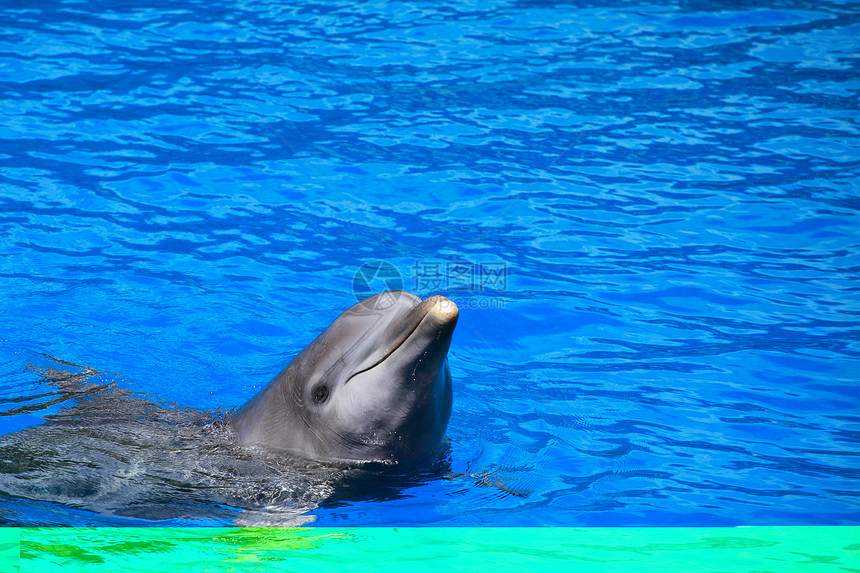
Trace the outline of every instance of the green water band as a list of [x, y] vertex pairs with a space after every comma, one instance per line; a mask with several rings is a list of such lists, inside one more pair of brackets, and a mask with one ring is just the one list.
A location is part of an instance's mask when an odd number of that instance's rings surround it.
[[566, 571], [587, 572], [626, 571], [682, 572], [797, 571], [860, 572], [860, 527], [752, 527], [744, 528], [312, 528], [294, 529], [262, 528], [0, 528], [0, 572], [115, 572], [198, 571], [202, 572], [291, 571], [315, 573], [323, 571], [395, 571], [409, 573], [446, 570], [493, 571]]

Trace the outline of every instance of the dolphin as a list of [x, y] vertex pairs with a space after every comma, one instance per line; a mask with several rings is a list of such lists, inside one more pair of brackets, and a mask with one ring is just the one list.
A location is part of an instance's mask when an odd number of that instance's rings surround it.
[[[446, 357], [458, 316], [457, 306], [441, 295], [424, 300], [404, 291], [390, 291], [368, 298], [346, 310], [279, 374], [238, 410], [208, 410], [152, 402], [148, 397], [119, 386], [112, 375], [45, 355], [51, 366], [27, 365], [57, 389], [41, 390], [21, 402], [20, 412], [25, 414], [63, 403], [59, 411], [42, 413], [43, 423], [0, 435], [0, 525], [80, 525], [80, 509], [92, 512], [85, 520], [123, 519], [132, 524], [218, 520], [248, 525], [303, 525], [313, 518], [309, 513], [327, 499], [348, 500], [371, 489], [374, 495], [399, 495], [400, 488], [428, 469], [444, 470], [443, 442], [452, 406], [452, 383]], [[74, 366], [82, 372], [66, 371], [64, 366]], [[376, 461], [393, 468], [377, 468]]]
[[233, 414], [230, 421], [240, 445], [259, 445], [300, 455], [314, 460], [398, 463], [416, 462], [432, 456], [442, 444], [452, 408], [452, 384], [447, 355], [458, 316], [457, 304], [442, 296], [432, 296], [424, 300], [406, 291], [387, 291], [361, 301], [345, 311], [266, 386]]

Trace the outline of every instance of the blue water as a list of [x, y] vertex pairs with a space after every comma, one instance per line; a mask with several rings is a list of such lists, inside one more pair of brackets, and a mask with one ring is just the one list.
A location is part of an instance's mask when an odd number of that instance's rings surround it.
[[[423, 296], [439, 291], [458, 300], [462, 313], [449, 358], [456, 392], [448, 434], [451, 473], [402, 488], [398, 495], [319, 507], [310, 514], [316, 525], [769, 525], [860, 524], [860, 281], [860, 60], [860, 5], [852, 2], [560, 2], [130, 1], [3, 2], [0, 11], [0, 428], [5, 434], [40, 424], [69, 403], [53, 404], [39, 375], [25, 367], [49, 355], [96, 369], [156, 401], [214, 409], [238, 407], [349, 305], [360, 288], [385, 288], [386, 280], [356, 281], [361, 265], [384, 260], [395, 266], [404, 287]], [[132, 524], [74, 507], [0, 495], [0, 517], [60, 524]]]

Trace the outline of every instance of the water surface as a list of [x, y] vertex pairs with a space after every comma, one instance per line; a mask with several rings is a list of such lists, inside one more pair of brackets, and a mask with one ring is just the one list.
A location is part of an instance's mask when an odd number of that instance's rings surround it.
[[[226, 410], [245, 402], [354, 299], [355, 274], [362, 264], [383, 260], [398, 268], [404, 287], [421, 294], [446, 293], [460, 301], [461, 317], [450, 357], [456, 392], [447, 455], [451, 473], [403, 484], [394, 495], [323, 505], [306, 514], [318, 525], [858, 525], [858, 404], [858, 206], [858, 120], [860, 9], [851, 2], [592, 2], [395, 3], [230, 1], [85, 1], [13, 3], [0, 7], [0, 169], [0, 431], [28, 431], [71, 405], [28, 367], [49, 355], [103, 372], [101, 380], [167, 405]], [[21, 525], [141, 524], [106, 517], [93, 509], [10, 495], [0, 497], [0, 518]], [[505, 269], [504, 280], [481, 280], [484, 268]]]

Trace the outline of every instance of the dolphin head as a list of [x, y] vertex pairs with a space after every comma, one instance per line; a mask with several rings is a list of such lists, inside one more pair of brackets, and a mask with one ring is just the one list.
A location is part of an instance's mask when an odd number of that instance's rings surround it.
[[437, 451], [444, 437], [452, 406], [452, 383], [447, 361], [447, 354], [458, 317], [457, 306], [445, 297], [433, 296], [425, 300], [405, 291], [388, 291], [366, 299], [345, 311], [277, 376], [233, 416], [232, 423], [241, 443], [255, 443], [300, 454], [313, 459], [400, 462], [421, 460]]

